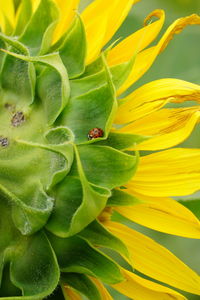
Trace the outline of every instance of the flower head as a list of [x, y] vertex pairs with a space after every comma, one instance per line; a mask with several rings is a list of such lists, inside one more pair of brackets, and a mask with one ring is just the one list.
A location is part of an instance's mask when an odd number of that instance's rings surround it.
[[[200, 238], [200, 222], [190, 210], [171, 197], [190, 195], [200, 189], [200, 149], [174, 148], [188, 137], [199, 120], [200, 87], [196, 84], [176, 79], [160, 79], [141, 86], [124, 98], [123, 93], [149, 69], [158, 55], [164, 50], [175, 34], [179, 33], [188, 25], [200, 24], [200, 17], [194, 14], [177, 20], [169, 27], [155, 46], [149, 46], [159, 33], [164, 23], [165, 15], [162, 10], [155, 10], [145, 19], [143, 28], [106, 48], [107, 44], [120, 26], [137, 0], [114, 1], [94, 0], [79, 16], [78, 12], [79, 0], [9, 0], [0, 2], [1, 49], [0, 58], [0, 210], [1, 214], [0, 229], [0, 298], [14, 300], [19, 299], [30, 300], [43, 299], [51, 294], [57, 299], [80, 299], [84, 296], [92, 300], [108, 300], [112, 299], [104, 283], [130, 298], [137, 300], [181, 300], [186, 298], [162, 283], [200, 296], [200, 277], [168, 250], [151, 239], [119, 222], [113, 221], [113, 213], [118, 213], [132, 221], [162, 232], [196, 239]], [[109, 255], [105, 254], [103, 248], [108, 248], [119, 253], [129, 266], [125, 269]], [[197, 105], [184, 108], [164, 108], [167, 103], [182, 103], [186, 101], [196, 101]], [[139, 155], [140, 150], [157, 151], [146, 155]], [[149, 277], [145, 279], [138, 275], [132, 268]], [[157, 17], [152, 23], [151, 17]]]

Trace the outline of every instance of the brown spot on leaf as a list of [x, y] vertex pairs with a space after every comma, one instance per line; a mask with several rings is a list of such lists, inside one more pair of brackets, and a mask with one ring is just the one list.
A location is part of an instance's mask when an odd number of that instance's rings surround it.
[[9, 103], [5, 103], [4, 107], [8, 110], [12, 112], [16, 111], [15, 110], [15, 105]]
[[17, 127], [21, 125], [25, 120], [25, 116], [24, 116], [23, 112], [19, 111], [17, 112], [13, 115], [13, 116], [11, 120], [12, 126]]
[[9, 145], [9, 141], [8, 138], [0, 136], [0, 146], [3, 147], [7, 147]]

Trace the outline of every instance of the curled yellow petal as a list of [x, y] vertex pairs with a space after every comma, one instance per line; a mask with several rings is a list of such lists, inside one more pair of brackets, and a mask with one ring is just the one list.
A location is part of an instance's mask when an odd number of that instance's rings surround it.
[[139, 119], [159, 109], [167, 103], [170, 102], [181, 102], [189, 100], [198, 101], [200, 102], [200, 85], [195, 84], [185, 81], [177, 79], [173, 79], [167, 78], [153, 81], [142, 86], [134, 91], [120, 102], [123, 103], [119, 106], [117, 114], [116, 113], [115, 123], [120, 124], [131, 122]]
[[140, 135], [153, 136], [153, 137], [139, 144], [134, 147], [135, 150], [159, 150], [169, 148], [174, 146], [184, 141], [192, 132], [195, 126], [200, 120], [200, 107], [191, 107], [193, 108], [171, 109], [164, 109], [157, 111], [153, 113], [122, 128], [119, 132], [131, 133]]
[[75, 16], [80, 0], [54, 0], [58, 6], [60, 10], [60, 21], [57, 26], [54, 33], [53, 42], [54, 43], [66, 32], [69, 26], [72, 22], [72, 21]]
[[127, 185], [132, 191], [141, 194], [149, 196], [157, 197], [178, 196], [182, 196], [192, 194], [200, 189], [200, 149], [190, 149], [176, 148], [148, 155], [141, 157], [139, 165], [137, 171], [135, 175], [132, 179]]
[[103, 224], [116, 236], [125, 243], [128, 249], [132, 259], [133, 267], [142, 273], [157, 280], [168, 284], [179, 289], [192, 293], [200, 295], [200, 277], [192, 270], [181, 261], [173, 254], [168, 250], [150, 238], [124, 225], [117, 223], [111, 222], [107, 222]]
[[101, 296], [102, 300], [113, 300], [113, 299], [109, 292], [108, 291], [101, 282], [97, 279], [93, 277], [90, 277], [90, 279], [94, 282], [97, 287], [97, 289], [98, 289]]
[[[166, 233], [194, 239], [200, 239], [200, 223], [198, 219], [193, 214], [191, 211], [173, 199], [161, 197], [159, 198], [153, 197], [149, 197], [135, 193], [134, 192], [134, 196], [138, 198], [142, 202], [133, 206], [115, 207], [115, 210], [126, 217], [134, 222], [155, 230]], [[131, 195], [132, 189], [126, 189]]]
[[[88, 42], [88, 46], [87, 63], [89, 63], [96, 58], [99, 54], [103, 46], [111, 39], [114, 34], [118, 29], [128, 14], [131, 8], [134, 3], [138, 2], [138, 0], [129, 0], [125, 1], [117, 0], [110, 1], [104, 0], [95, 0], [85, 9], [81, 16], [85, 25], [87, 41]], [[95, 44], [95, 52], [94, 48], [93, 44]], [[106, 22], [106, 27], [104, 26]]]
[[[145, 26], [141, 29], [129, 36], [109, 51], [107, 59], [108, 63], [110, 66], [122, 63], [130, 60], [133, 55], [138, 52], [142, 50], [150, 44], [156, 37], [160, 31], [163, 25], [165, 18], [165, 14], [163, 10], [155, 10], [148, 16], [147, 17], [144, 22]], [[154, 22], [148, 24], [148, 22], [152, 17], [156, 17], [159, 19]]]
[[177, 292], [174, 291], [166, 287], [162, 286], [158, 284], [142, 278], [135, 274], [128, 271], [124, 269], [122, 269], [122, 273], [126, 280], [122, 282], [114, 285], [112, 287], [128, 297], [135, 300], [143, 300], [141, 299], [148, 300], [173, 300], [171, 299], [178, 300], [182, 300], [186, 299], [186, 298]]
[[175, 34], [179, 33], [188, 25], [200, 24], [200, 16], [194, 14], [187, 17], [182, 18], [178, 19], [168, 28], [163, 36], [156, 46], [146, 49], [140, 52], [136, 57], [135, 64], [134, 64], [129, 76], [127, 79], [118, 91], [118, 95], [122, 93], [126, 90], [144, 74], [151, 66], [159, 53], [163, 51]]

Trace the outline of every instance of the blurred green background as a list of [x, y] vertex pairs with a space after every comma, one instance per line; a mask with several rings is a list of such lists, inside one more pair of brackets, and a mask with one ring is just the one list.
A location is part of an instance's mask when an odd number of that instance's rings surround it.
[[[188, 26], [180, 35], [176, 35], [167, 48], [157, 59], [153, 66], [151, 68], [132, 88], [133, 89], [145, 83], [156, 79], [169, 77], [182, 79], [200, 84], [200, 26]], [[160, 35], [161, 37], [162, 33], [175, 19], [194, 13], [200, 14], [200, 0], [143, 0], [134, 6], [128, 17], [113, 39], [114, 40], [119, 37], [125, 37], [138, 29], [142, 26], [144, 18], [153, 10], [159, 8], [164, 9], [166, 13], [166, 22]], [[128, 225], [151, 237], [163, 245], [170, 250], [192, 268], [200, 274], [200, 241], [173, 236], [153, 231], [133, 223]], [[191, 137], [180, 146], [189, 147], [200, 147], [200, 126], [197, 126]], [[111, 290], [111, 292], [115, 300], [122, 300], [129, 299]], [[182, 292], [190, 300], [200, 300], [200, 296], [196, 296]], [[92, 0], [82, 0], [82, 9], [88, 4]]]

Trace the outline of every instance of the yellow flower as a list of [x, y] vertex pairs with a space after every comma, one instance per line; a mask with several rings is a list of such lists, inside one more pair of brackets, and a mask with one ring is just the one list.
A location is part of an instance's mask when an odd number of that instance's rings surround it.
[[[127, 137], [128, 143], [115, 151], [138, 151], [142, 150], [151, 151], [166, 150], [145, 155], [140, 157], [137, 168], [134, 175], [122, 185], [111, 189], [112, 195], [108, 200], [107, 205], [99, 216], [99, 226], [105, 230], [104, 234], [109, 233], [120, 241], [127, 250], [127, 256], [124, 251], [120, 253], [130, 266], [145, 275], [160, 282], [187, 292], [200, 295], [200, 277], [168, 250], [151, 239], [122, 224], [112, 221], [112, 213], [117, 212], [134, 222], [165, 233], [196, 239], [200, 239], [200, 222], [192, 212], [170, 197], [190, 195], [200, 189], [200, 149], [170, 148], [179, 144], [189, 136], [200, 119], [200, 86], [183, 80], [166, 78], [148, 83], [136, 89], [126, 97], [122, 98], [124, 92], [142, 76], [151, 66], [156, 58], [167, 46], [170, 41], [188, 25], [200, 24], [200, 16], [195, 14], [177, 20], [169, 27], [155, 46], [150, 46], [151, 42], [155, 40], [163, 26], [165, 18], [164, 10], [155, 10], [144, 20], [144, 27], [108, 48], [102, 56], [108, 73], [113, 81], [115, 99], [118, 99], [112, 119], [113, 125], [110, 134]], [[113, 36], [125, 19], [136, 0], [95, 0], [79, 15], [84, 25], [87, 44], [87, 54], [85, 58], [85, 64], [91, 66], [101, 55], [103, 49]], [[154, 300], [187, 299], [179, 293], [152, 281], [120, 267], [123, 280], [118, 283], [110, 283], [111, 287], [128, 297], [135, 300]], [[59, 11], [59, 20], [55, 21], [48, 33], [45, 30], [44, 35], [52, 33], [48, 50], [44, 47], [39, 52], [40, 62], [44, 63], [45, 54], [51, 53], [50, 49], [56, 49], [57, 45], [61, 45], [62, 40], [77, 18], [79, 0], [49, 0]], [[0, 23], [3, 33], [9, 36], [15, 35], [20, 36], [24, 31], [23, 17], [27, 2], [22, 0], [16, 8], [13, 0], [1, 0], [0, 5]], [[87, 270], [80, 264], [80, 269], [72, 269], [72, 273], [86, 273], [87, 279], [98, 289], [102, 300], [109, 300], [113, 299], [99, 278]], [[82, 299], [80, 287], [70, 283], [70, 279], [66, 282], [61, 280], [62, 291], [67, 299], [77, 300]], [[87, 227], [81, 231], [75, 230], [75, 235], [84, 239], [97, 248], [103, 246], [100, 241], [94, 242], [90, 236], [91, 227]], [[163, 108], [167, 103], [182, 103], [186, 101], [197, 101], [195, 106], [184, 108]], [[32, 0], [32, 11], [26, 15], [27, 19], [36, 12], [41, 2], [40, 0]], [[26, 61], [34, 62], [33, 55], [24, 57], [16, 53], [12, 55]], [[87, 186], [87, 191], [93, 188], [96, 193], [99, 188], [98, 182], [93, 182], [89, 179], [93, 183]], [[84, 167], [80, 167], [80, 173], [85, 183], [87, 176], [83, 175]], [[78, 150], [74, 152], [79, 166]], [[153, 16], [157, 19], [153, 22], [149, 22]], [[47, 229], [52, 232], [52, 227], [47, 225]], [[105, 100], [101, 98], [103, 107]], [[134, 136], [134, 143], [130, 142]], [[85, 212], [84, 219], [88, 218]], [[12, 52], [5, 50], [8, 54]], [[25, 37], [23, 41], [26, 44]]]

